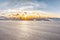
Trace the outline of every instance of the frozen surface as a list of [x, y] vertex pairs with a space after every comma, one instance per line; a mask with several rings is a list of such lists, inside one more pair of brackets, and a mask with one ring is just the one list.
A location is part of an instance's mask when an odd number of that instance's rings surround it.
[[54, 22], [48, 21], [0, 21], [0, 40], [60, 40], [60, 22], [59, 22], [55, 21], [57, 22], [53, 21]]

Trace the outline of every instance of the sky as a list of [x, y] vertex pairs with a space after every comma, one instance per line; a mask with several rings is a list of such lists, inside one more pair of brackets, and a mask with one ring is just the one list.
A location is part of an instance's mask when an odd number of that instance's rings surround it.
[[5, 10], [9, 11], [7, 10], [11, 11], [9, 10], [28, 10], [26, 11], [30, 10], [29, 11], [33, 10], [37, 10], [38, 12], [38, 10], [43, 12], [47, 12], [47, 14], [51, 14], [55, 16], [60, 17], [60, 0], [0, 0], [0, 12], [3, 12]]

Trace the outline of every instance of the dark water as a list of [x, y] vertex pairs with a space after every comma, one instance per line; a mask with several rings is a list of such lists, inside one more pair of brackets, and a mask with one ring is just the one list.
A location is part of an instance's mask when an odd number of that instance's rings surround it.
[[46, 21], [0, 21], [0, 40], [60, 40], [60, 22], [52, 22], [48, 21], [50, 22]]

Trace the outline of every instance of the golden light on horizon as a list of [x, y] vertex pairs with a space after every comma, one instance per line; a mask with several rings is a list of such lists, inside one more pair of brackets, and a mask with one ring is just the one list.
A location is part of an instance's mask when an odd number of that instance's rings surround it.
[[50, 17], [50, 15], [46, 15], [41, 13], [33, 12], [17, 12], [19, 13], [15, 13], [10, 16], [10, 18], [15, 19], [27, 20], [36, 19], [42, 18], [46, 18]]

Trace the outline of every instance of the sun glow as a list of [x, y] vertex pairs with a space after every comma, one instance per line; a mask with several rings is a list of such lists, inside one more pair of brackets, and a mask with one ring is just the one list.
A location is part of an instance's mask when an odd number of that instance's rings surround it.
[[47, 15], [43, 14], [46, 12], [34, 11], [23, 11], [19, 12], [14, 12], [14, 14], [11, 14], [9, 17], [13, 19], [17, 19], [24, 20], [29, 20], [42, 18], [47, 18], [51, 15]]

